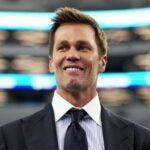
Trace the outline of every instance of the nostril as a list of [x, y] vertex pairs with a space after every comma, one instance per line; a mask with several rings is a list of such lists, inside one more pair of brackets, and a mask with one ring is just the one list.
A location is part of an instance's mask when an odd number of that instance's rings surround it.
[[72, 58], [68, 58], [67, 61], [75, 62], [79, 60], [79, 59], [71, 57]]
[[77, 61], [81, 58], [80, 57], [76, 55], [71, 55], [73, 56], [68, 56], [67, 59], [69, 61]]

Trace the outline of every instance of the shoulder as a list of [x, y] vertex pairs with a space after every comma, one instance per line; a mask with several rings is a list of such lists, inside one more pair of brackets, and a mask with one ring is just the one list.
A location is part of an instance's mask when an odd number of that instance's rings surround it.
[[47, 105], [45, 108], [38, 111], [26, 117], [22, 118], [19, 119], [12, 122], [6, 124], [0, 127], [0, 133], [2, 132], [7, 135], [7, 134], [11, 135], [15, 134], [16, 136], [22, 129], [22, 125], [26, 123], [30, 123], [34, 125], [34, 124], [42, 119], [46, 114], [48, 110], [47, 106], [48, 107]]
[[24, 135], [23, 128], [24, 123], [26, 120], [33, 121], [37, 120], [37, 116], [39, 116], [37, 115], [42, 113], [38, 112], [25, 118], [22, 118], [12, 122], [4, 125], [0, 127], [0, 150], [2, 149], [6, 150], [5, 149], [9, 147], [9, 148], [12, 147], [16, 147], [16, 150], [18, 146], [20, 150], [21, 149], [25, 149], [22, 147], [25, 147]]
[[137, 123], [127, 119], [121, 116], [117, 115], [117, 114], [112, 112], [108, 109], [102, 106], [102, 110], [103, 116], [102, 114], [102, 119], [105, 123], [108, 122], [106, 123], [113, 125], [111, 126], [116, 126], [118, 128], [122, 129], [128, 127], [131, 129], [135, 136], [136, 135], [137, 137], [141, 137], [139, 136], [146, 138], [148, 138], [150, 142], [150, 129], [147, 128]]
[[150, 134], [150, 129], [147, 128], [143, 126], [138, 123], [128, 119], [124, 117], [112, 112], [109, 110], [107, 110], [109, 115], [111, 119], [109, 119], [115, 123], [115, 124], [120, 125], [130, 126], [133, 127], [135, 132], [141, 132], [139, 131], [145, 132], [145, 131]]
[[121, 116], [111, 112], [112, 114], [113, 120], [115, 120], [115, 122], [121, 123], [127, 125], [127, 126], [131, 126], [132, 128], [133, 130], [134, 128], [134, 132], [136, 132], [138, 134], [142, 134], [146, 135], [146, 134], [150, 136], [150, 129], [147, 128], [142, 125], [141, 125], [138, 123], [130, 120]]
[[150, 129], [147, 128], [137, 123], [131, 121], [119, 116], [114, 115], [114, 117], [118, 119], [121, 123], [122, 122], [128, 126], [130, 130], [131, 135], [133, 136], [129, 137], [132, 139], [132, 142], [136, 150], [138, 148], [140, 150], [150, 150]]
[[[52, 106], [48, 105], [45, 108], [31, 115], [12, 122], [4, 125], [0, 127], [0, 150], [2, 149], [6, 149], [6, 147], [9, 147], [11, 149], [24, 149], [24, 148], [26, 144], [25, 137], [30, 137], [31, 134], [37, 135], [34, 133], [37, 133], [42, 127], [46, 127], [44, 126], [50, 118], [52, 118], [51, 116], [53, 112], [50, 107]], [[12, 147], [14, 148], [11, 148]]]

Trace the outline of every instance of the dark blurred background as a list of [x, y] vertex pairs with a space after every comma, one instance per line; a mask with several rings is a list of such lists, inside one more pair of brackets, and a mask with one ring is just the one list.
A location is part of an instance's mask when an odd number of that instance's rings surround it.
[[[0, 29], [0, 75], [23, 74], [41, 74], [39, 75], [49, 74], [48, 67], [48, 43], [49, 31], [41, 30], [14, 30]], [[108, 55], [108, 65], [106, 69], [106, 73], [129, 72], [150, 71], [150, 27], [149, 25], [143, 26], [123, 28], [114, 28], [104, 29], [107, 35], [109, 44]], [[56, 1], [46, 0], [0, 0], [0, 12], [14, 12], [53, 12], [56, 8], [66, 6], [75, 7], [83, 11], [96, 10], [123, 10], [137, 8], [150, 8], [150, 0], [124, 0], [120, 1], [108, 0], [54, 0]], [[139, 87], [123, 88], [103, 88], [98, 90], [102, 103], [115, 112], [133, 121], [140, 123], [146, 127], [150, 128], [150, 86], [137, 86]], [[42, 108], [45, 103], [49, 101], [49, 97], [53, 94], [54, 90], [42, 89], [35, 90], [31, 89], [14, 89], [0, 88], [0, 125], [28, 115]], [[1, 78], [0, 85], [4, 84]]]

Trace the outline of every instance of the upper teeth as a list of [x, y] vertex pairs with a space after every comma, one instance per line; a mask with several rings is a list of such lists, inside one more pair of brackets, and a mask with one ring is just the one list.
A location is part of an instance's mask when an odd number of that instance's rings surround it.
[[73, 71], [81, 70], [79, 68], [75, 68], [71, 67], [72, 68], [66, 68], [66, 70]]

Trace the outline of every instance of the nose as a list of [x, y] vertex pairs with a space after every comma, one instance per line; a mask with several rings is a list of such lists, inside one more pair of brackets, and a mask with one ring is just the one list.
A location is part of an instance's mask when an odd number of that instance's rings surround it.
[[70, 61], [74, 62], [80, 60], [80, 56], [78, 51], [76, 49], [72, 48], [68, 51], [67, 56], [67, 61]]

